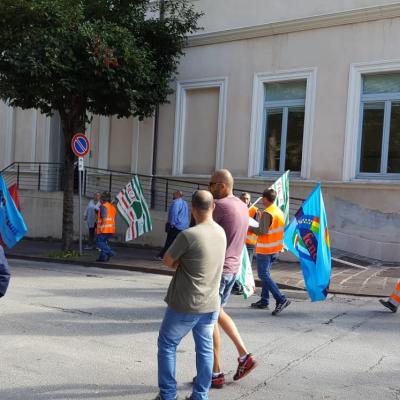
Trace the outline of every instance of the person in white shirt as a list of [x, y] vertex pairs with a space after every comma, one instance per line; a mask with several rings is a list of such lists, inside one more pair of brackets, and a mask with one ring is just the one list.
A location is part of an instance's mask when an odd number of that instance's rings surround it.
[[100, 206], [100, 193], [96, 193], [93, 195], [93, 199], [90, 200], [85, 210], [84, 215], [84, 219], [86, 222], [88, 227], [89, 233], [88, 245], [85, 246], [85, 250], [90, 250], [95, 248], [95, 239], [97, 220], [97, 212]]

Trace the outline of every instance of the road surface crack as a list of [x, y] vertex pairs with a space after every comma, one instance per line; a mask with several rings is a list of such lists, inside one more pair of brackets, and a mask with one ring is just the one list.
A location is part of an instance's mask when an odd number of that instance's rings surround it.
[[283, 367], [275, 373], [261, 383], [257, 385], [252, 389], [242, 394], [233, 400], [247, 399], [249, 396], [254, 394], [267, 387], [270, 383], [274, 381], [278, 378], [309, 359], [314, 355], [318, 353], [327, 347], [331, 344], [347, 336], [358, 329], [363, 325], [371, 320], [376, 314], [375, 312], [372, 317], [362, 321], [354, 325], [346, 332], [334, 337], [315, 347], [306, 353], [302, 356], [289, 362]]
[[71, 309], [53, 306], [43, 305], [44, 304], [39, 304], [39, 306], [46, 308], [55, 310], [67, 313], [75, 314], [88, 315], [93, 315], [93, 313], [76, 309]]
[[336, 319], [341, 317], [347, 315], [347, 312], [342, 312], [344, 313], [341, 313], [331, 318], [327, 321], [322, 323], [322, 324], [329, 325]]
[[380, 359], [369, 368], [365, 371], [368, 373], [368, 372], [372, 372], [374, 369], [378, 367], [387, 356], [382, 356]]

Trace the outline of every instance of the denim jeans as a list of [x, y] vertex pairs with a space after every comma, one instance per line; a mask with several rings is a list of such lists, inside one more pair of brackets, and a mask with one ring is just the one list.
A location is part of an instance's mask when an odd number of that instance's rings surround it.
[[97, 247], [100, 249], [99, 260], [107, 261], [110, 257], [115, 255], [115, 253], [110, 247], [108, 243], [108, 239], [113, 235], [111, 234], [98, 234], [97, 237]]
[[257, 254], [256, 256], [258, 276], [262, 283], [262, 288], [261, 299], [263, 304], [269, 304], [269, 291], [275, 299], [278, 304], [286, 300], [285, 296], [281, 293], [278, 287], [271, 277], [271, 271], [272, 263], [277, 259], [276, 254]]
[[233, 287], [235, 282], [236, 282], [236, 274], [224, 273], [223, 273], [221, 277], [219, 292], [220, 297], [221, 301], [221, 307], [224, 307], [227, 303], [231, 293]]
[[250, 262], [252, 264], [253, 259], [255, 250], [255, 245], [250, 245], [246, 244], [246, 247], [247, 249]]
[[182, 339], [192, 330], [195, 343], [197, 376], [193, 388], [192, 396], [193, 400], [208, 400], [208, 394], [212, 376], [213, 358], [213, 331], [215, 322], [217, 321], [219, 312], [203, 313], [204, 314], [183, 313], [177, 312], [168, 306], [160, 328], [158, 340], [158, 382], [161, 398], [164, 400], [175, 400], [177, 396], [176, 367], [176, 349]]

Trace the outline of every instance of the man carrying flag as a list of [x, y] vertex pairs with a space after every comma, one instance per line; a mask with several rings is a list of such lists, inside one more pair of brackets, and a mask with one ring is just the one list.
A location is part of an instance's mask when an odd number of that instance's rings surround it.
[[277, 258], [277, 253], [283, 250], [283, 240], [285, 221], [284, 215], [280, 208], [275, 203], [277, 194], [275, 190], [271, 188], [263, 192], [262, 202], [265, 208], [261, 216], [258, 228], [249, 227], [250, 231], [258, 235], [256, 247], [256, 255], [258, 275], [262, 283], [262, 288], [261, 299], [255, 303], [250, 304], [252, 308], [265, 309], [269, 309], [269, 291], [276, 300], [276, 306], [271, 315], [277, 315], [291, 303], [280, 291], [277, 285], [273, 280], [271, 276], [271, 270], [272, 264]]
[[331, 272], [331, 258], [329, 234], [325, 209], [321, 191], [319, 183], [297, 212], [290, 224], [285, 230], [284, 239], [285, 245], [295, 256], [299, 258], [307, 291], [312, 301], [316, 301], [325, 300], [328, 292]]

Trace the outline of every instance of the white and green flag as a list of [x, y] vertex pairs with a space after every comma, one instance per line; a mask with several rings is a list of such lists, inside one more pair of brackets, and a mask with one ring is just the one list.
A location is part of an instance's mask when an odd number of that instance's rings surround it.
[[239, 271], [236, 276], [236, 280], [240, 283], [243, 289], [243, 295], [246, 300], [248, 298], [255, 293], [255, 283], [252, 270], [251, 262], [249, 258], [248, 253], [246, 246], [243, 247], [241, 258], [241, 266]]
[[289, 171], [287, 171], [278, 179], [277, 179], [271, 187], [273, 189], [276, 191], [277, 195], [275, 203], [282, 211], [284, 215], [285, 219], [285, 225], [289, 224]]
[[117, 204], [117, 208], [123, 218], [128, 226], [125, 238], [127, 242], [135, 239], [141, 235], [152, 230], [152, 222], [151, 217], [138, 177], [135, 175], [132, 179], [120, 192], [117, 196], [118, 203]]

